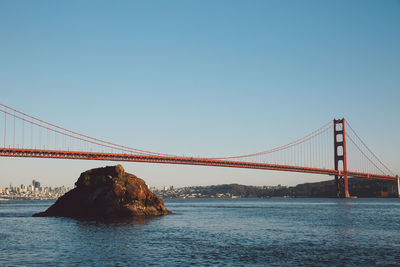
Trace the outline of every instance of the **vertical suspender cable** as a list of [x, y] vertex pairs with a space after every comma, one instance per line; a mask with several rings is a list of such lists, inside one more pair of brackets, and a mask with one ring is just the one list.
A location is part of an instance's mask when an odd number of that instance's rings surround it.
[[32, 142], [33, 138], [32, 127], [32, 123], [30, 126], [30, 147], [32, 150]]
[[22, 148], [24, 148], [24, 120], [22, 120]]
[[15, 116], [15, 112], [14, 112], [13, 127], [13, 148], [15, 148], [15, 122], [16, 124], [15, 120], [16, 120]]
[[7, 130], [6, 132], [7, 122], [6, 124], [7, 119], [7, 115], [8, 114], [4, 113], [4, 148], [6, 148], [6, 136]]

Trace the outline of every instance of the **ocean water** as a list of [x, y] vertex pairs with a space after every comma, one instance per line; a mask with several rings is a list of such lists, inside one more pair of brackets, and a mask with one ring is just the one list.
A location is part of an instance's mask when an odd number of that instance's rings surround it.
[[111, 221], [78, 220], [66, 218], [32, 218], [32, 214], [44, 210], [51, 205], [54, 201], [0, 201], [0, 266], [148, 266], [186, 266], [190, 265], [213, 266], [296, 266], [300, 265], [325, 266], [400, 266], [400, 199], [241, 199], [178, 199], [165, 201], [166, 207], [175, 214], [161, 217]]

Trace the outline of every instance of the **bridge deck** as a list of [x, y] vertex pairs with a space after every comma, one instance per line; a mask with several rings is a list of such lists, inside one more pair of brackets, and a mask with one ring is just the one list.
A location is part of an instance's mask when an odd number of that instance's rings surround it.
[[[160, 156], [133, 154], [119, 154], [92, 152], [66, 151], [49, 150], [27, 149], [4, 148], [0, 148], [0, 156], [5, 157], [18, 157], [41, 158], [75, 159], [96, 160], [117, 161], [140, 162], [154, 163], [175, 164], [190, 165], [213, 166], [221, 167], [242, 168], [270, 170], [307, 173], [331, 175], [341, 175], [344, 173], [337, 170], [314, 168], [294, 166], [270, 164], [266, 163], [258, 163], [238, 161], [218, 160], [205, 158], [187, 157], [180, 157]], [[363, 173], [348, 171], [347, 174], [352, 177], [356, 177], [383, 180], [396, 180], [396, 177], [392, 176], [373, 174]]]

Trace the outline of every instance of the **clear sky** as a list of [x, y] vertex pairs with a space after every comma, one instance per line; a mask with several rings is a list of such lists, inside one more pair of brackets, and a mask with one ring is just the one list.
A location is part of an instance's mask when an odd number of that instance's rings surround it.
[[[285, 144], [308, 133], [334, 118], [346, 117], [369, 145], [395, 173], [400, 173], [400, 107], [400, 1], [265, 1], [11, 1], [1, 0], [0, 8], [0, 102], [45, 120], [85, 134], [129, 146], [165, 153], [209, 156], [251, 153]], [[332, 178], [327, 176], [305, 175], [267, 171], [129, 163], [123, 163], [125, 169], [143, 178], [151, 185], [197, 185], [235, 183], [259, 185], [293, 184]], [[46, 185], [72, 185], [83, 170], [116, 163], [89, 161], [0, 158], [0, 185], [28, 183], [34, 178]]]

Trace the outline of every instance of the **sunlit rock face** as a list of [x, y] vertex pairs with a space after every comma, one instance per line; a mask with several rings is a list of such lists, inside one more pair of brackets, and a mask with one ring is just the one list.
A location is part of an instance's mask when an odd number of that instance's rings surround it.
[[61, 217], [84, 218], [111, 218], [141, 216], [153, 216], [170, 214], [170, 212], [166, 209], [162, 200], [149, 190], [145, 182], [141, 179], [132, 174], [126, 173], [121, 165], [93, 169], [82, 173], [75, 184], [76, 187], [61, 197], [50, 207], [46, 211], [32, 215], [38, 217]]

